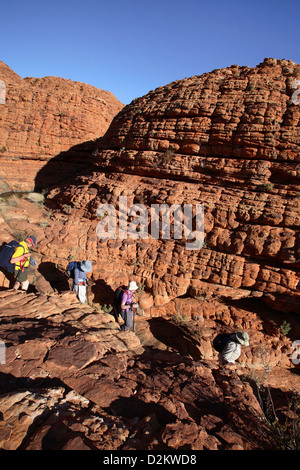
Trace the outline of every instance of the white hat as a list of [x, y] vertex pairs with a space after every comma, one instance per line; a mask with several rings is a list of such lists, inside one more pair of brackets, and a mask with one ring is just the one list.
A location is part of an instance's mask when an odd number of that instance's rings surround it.
[[236, 335], [237, 339], [241, 344], [245, 346], [249, 346], [249, 337], [247, 333], [245, 332], [237, 332]]
[[85, 272], [90, 272], [92, 269], [92, 265], [91, 261], [87, 260], [86, 261], [82, 261], [80, 265], [80, 269]]
[[129, 284], [128, 288], [131, 292], [132, 291], [138, 290], [138, 287], [135, 281], [131, 281]]

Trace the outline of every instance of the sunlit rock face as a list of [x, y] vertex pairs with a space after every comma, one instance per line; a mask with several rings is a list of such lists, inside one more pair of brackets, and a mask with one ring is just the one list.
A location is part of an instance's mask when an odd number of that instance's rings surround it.
[[[44, 206], [25, 198], [1, 200], [0, 236], [7, 241], [19, 230], [36, 234], [40, 246], [33, 255], [38, 266], [30, 271], [30, 294], [9, 290], [9, 280], [1, 274], [0, 311], [2, 358], [0, 366], [0, 445], [1, 449], [153, 450], [170, 449], [248, 450], [280, 448], [266, 422], [263, 403], [272, 407], [285, 424], [287, 417], [294, 417], [288, 403], [293, 393], [299, 391], [299, 365], [294, 343], [299, 337], [299, 113], [295, 84], [299, 68], [292, 62], [267, 59], [256, 68], [235, 66], [168, 84], [134, 101], [117, 115], [105, 136], [66, 151], [62, 158], [46, 162], [39, 181], [60, 164], [64, 174], [74, 159], [85, 168], [76, 168], [65, 185], [63, 179], [46, 196]], [[204, 206], [203, 244], [196, 249], [187, 249], [187, 237], [175, 239], [172, 227], [169, 238], [153, 237], [151, 231], [151, 208], [152, 204]], [[115, 287], [126, 284], [133, 279], [139, 284], [138, 299], [141, 309], [135, 320], [135, 331], [123, 332], [109, 309]], [[232, 332], [238, 330], [248, 331], [250, 342], [234, 365], [222, 367], [211, 342], [218, 331]], [[149, 224], [137, 229], [138, 237], [124, 236], [117, 230], [115, 238], [99, 237], [99, 227], [106, 216], [104, 205], [113, 207], [118, 223], [125, 216], [126, 228], [138, 218], [130, 211], [135, 203], [146, 209]], [[91, 259], [94, 268], [89, 275], [88, 305], [80, 304], [64, 271], [70, 259]], [[258, 395], [266, 386], [269, 396]]]
[[[72, 160], [64, 161], [62, 153], [83, 142], [95, 139], [104, 134], [110, 124], [112, 119], [122, 108], [123, 104], [111, 93], [86, 84], [57, 77], [34, 78], [28, 77], [23, 79], [19, 76], [5, 64], [0, 62], [0, 192], [11, 190], [20, 191], [28, 190], [32, 191], [36, 187], [41, 188], [62, 180], [62, 178], [72, 174], [83, 163], [75, 151]], [[42, 171], [48, 161], [52, 159], [51, 168], [47, 167], [47, 172]]]
[[[80, 214], [84, 216], [79, 224], [87, 222], [88, 229], [83, 230], [84, 251], [97, 262], [98, 273], [110, 283], [117, 269], [135, 275], [154, 296], [155, 305], [166, 304], [170, 299], [185, 295], [235, 299], [252, 296], [260, 296], [270, 305], [282, 311], [299, 312], [299, 223], [300, 219], [299, 174], [299, 124], [300, 110], [295, 92], [298, 81], [299, 67], [293, 61], [267, 59], [255, 68], [234, 66], [178, 81], [152, 91], [123, 108], [113, 121], [105, 136], [97, 141], [93, 149], [95, 160], [88, 173], [74, 184], [53, 192], [50, 196], [60, 207], [70, 206], [69, 220], [64, 225], [64, 234], [75, 229]], [[159, 240], [140, 235], [139, 240], [117, 239], [101, 242], [96, 234], [98, 204], [111, 203], [120, 217], [120, 196], [127, 196], [128, 207], [135, 203], [143, 204], [149, 212], [152, 204], [204, 205], [204, 246], [197, 250], [187, 250], [184, 239]]]

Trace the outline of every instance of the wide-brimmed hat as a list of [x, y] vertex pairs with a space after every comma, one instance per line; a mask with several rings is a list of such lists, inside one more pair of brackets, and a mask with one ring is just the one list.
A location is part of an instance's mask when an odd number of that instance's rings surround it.
[[249, 346], [249, 335], [245, 332], [237, 332], [236, 335], [237, 339], [241, 344], [245, 346]]
[[38, 246], [36, 237], [33, 235], [28, 235], [27, 238], [36, 249], [37, 247]]
[[91, 261], [87, 260], [85, 261], [81, 261], [80, 268], [82, 271], [86, 272], [90, 272], [92, 269], [92, 265]]
[[129, 284], [128, 288], [131, 292], [132, 291], [138, 290], [138, 287], [135, 281], [131, 281]]

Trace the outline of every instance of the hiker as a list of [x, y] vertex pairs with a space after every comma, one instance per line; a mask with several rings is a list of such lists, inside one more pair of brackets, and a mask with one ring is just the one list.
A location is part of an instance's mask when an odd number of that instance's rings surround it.
[[78, 298], [81, 303], [87, 303], [87, 298], [86, 293], [88, 282], [87, 277], [87, 273], [92, 270], [92, 263], [88, 260], [78, 262], [73, 262], [68, 265], [67, 271], [70, 271], [70, 275], [73, 279], [73, 283], [72, 290], [76, 292]]
[[31, 255], [29, 252], [29, 248], [32, 247], [37, 248], [37, 241], [35, 235], [29, 235], [25, 241], [20, 242], [13, 255], [10, 261], [13, 264], [15, 264], [14, 272], [15, 278], [15, 283], [13, 287], [14, 290], [18, 290], [21, 285], [21, 291], [27, 291], [29, 286], [28, 275], [28, 268], [30, 264], [34, 264], [34, 260], [30, 259]]
[[240, 331], [229, 335], [224, 347], [220, 353], [219, 359], [222, 365], [229, 364], [234, 364], [236, 360], [240, 357], [241, 353], [241, 346], [249, 346], [249, 337], [247, 333]]
[[133, 303], [134, 294], [137, 289], [138, 291], [138, 287], [135, 281], [131, 281], [128, 286], [128, 287], [123, 293], [121, 299], [121, 309], [120, 314], [125, 323], [121, 326], [121, 331], [129, 330], [132, 327], [133, 323], [133, 314], [132, 307], [134, 307], [137, 305]]

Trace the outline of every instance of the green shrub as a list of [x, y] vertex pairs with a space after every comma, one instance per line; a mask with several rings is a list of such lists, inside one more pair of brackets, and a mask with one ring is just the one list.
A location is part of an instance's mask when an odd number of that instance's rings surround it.
[[288, 334], [291, 329], [291, 327], [290, 323], [289, 323], [285, 320], [281, 326], [280, 327], [281, 332], [285, 337]]

